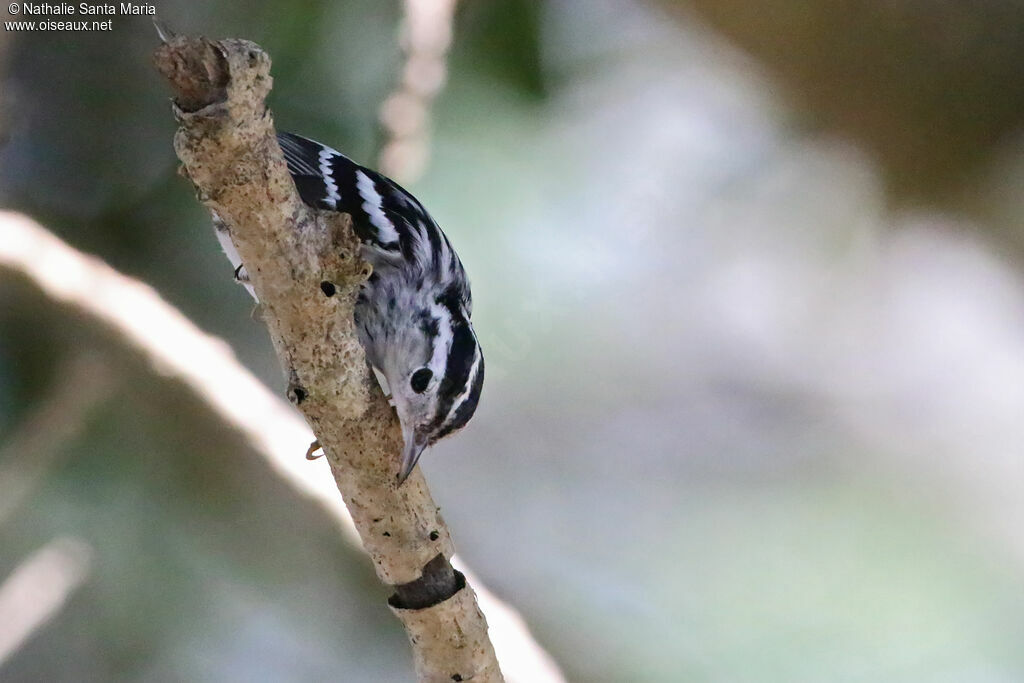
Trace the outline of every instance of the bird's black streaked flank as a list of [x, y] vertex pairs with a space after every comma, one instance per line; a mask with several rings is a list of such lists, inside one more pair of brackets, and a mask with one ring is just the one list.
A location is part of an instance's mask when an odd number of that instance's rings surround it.
[[[399, 475], [399, 484], [407, 478], [426, 447], [466, 426], [478, 404], [484, 376], [484, 358], [471, 323], [472, 303], [469, 283], [461, 262], [449, 241], [417, 199], [390, 179], [358, 164], [331, 148], [294, 134], [280, 133], [277, 138], [302, 201], [313, 207], [350, 213], [355, 231], [362, 244], [362, 255], [373, 267], [373, 273], [362, 288], [355, 307], [355, 322], [370, 364], [386, 378], [402, 427], [405, 445]], [[214, 225], [223, 248], [235, 268], [235, 276], [256, 297], [225, 225], [214, 215]]]

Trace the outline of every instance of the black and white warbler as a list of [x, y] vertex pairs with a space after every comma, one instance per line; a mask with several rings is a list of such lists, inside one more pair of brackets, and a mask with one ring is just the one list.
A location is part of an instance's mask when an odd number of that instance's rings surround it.
[[[404, 445], [398, 480], [401, 484], [412, 471], [425, 448], [464, 427], [476, 411], [484, 377], [484, 358], [470, 319], [472, 311], [470, 285], [461, 262], [444, 233], [417, 199], [389, 178], [357, 164], [332, 148], [300, 136], [282, 132], [277, 137], [301, 199], [312, 207], [350, 213], [355, 233], [362, 243], [361, 256], [373, 266], [373, 272], [360, 291], [355, 308], [355, 323], [369, 362], [385, 378], [402, 426]], [[236, 276], [256, 298], [226, 227], [215, 215], [214, 223], [219, 241], [234, 266]]]

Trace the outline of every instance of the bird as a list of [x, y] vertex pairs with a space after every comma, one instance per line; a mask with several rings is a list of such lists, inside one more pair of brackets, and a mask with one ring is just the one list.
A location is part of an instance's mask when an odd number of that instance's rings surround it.
[[[462, 263], [449, 240], [418, 199], [393, 180], [354, 161], [329, 146], [292, 133], [280, 132], [276, 137], [302, 202], [314, 208], [350, 214], [362, 258], [372, 265], [372, 273], [361, 286], [353, 312], [358, 336], [371, 366], [383, 378], [400, 421], [404, 444], [398, 469], [397, 484], [405, 483], [426, 448], [464, 428], [477, 410], [484, 379], [484, 355], [471, 321], [472, 299], [470, 284]], [[258, 300], [233, 242], [227, 225], [214, 213], [215, 232], [235, 271], [235, 278]]]

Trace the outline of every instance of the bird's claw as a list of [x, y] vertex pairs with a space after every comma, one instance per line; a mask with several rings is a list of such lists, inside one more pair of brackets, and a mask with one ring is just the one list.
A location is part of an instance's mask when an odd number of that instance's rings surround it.
[[[305, 455], [306, 459], [311, 461], [319, 458], [324, 455], [319, 440], [315, 440], [315, 441], [311, 443]], [[320, 454], [315, 454], [317, 450], [321, 450]]]

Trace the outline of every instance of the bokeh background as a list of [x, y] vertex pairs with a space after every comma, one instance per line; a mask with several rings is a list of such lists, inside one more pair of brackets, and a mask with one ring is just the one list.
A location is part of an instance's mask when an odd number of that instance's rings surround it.
[[[1024, 6], [1014, 0], [799, 0], [463, 0], [457, 12], [445, 86], [434, 102], [427, 165], [411, 186], [456, 244], [474, 284], [475, 323], [489, 361], [487, 386], [472, 428], [424, 457], [424, 468], [464, 560], [523, 616], [571, 681], [1024, 681], [1024, 169]], [[283, 483], [185, 390], [132, 356], [84, 317], [47, 301], [19, 275], [3, 272], [0, 279], [0, 582], [54, 539], [83, 563], [81, 581], [52, 619], [0, 661], [0, 681], [229, 681], [412, 680], [408, 646], [366, 559], [344, 543], [324, 512]], [[67, 242], [150, 284], [203, 329], [227, 340], [245, 365], [280, 393], [285, 385], [264, 329], [216, 245], [209, 220], [176, 170], [167, 90], [149, 64], [156, 37], [147, 17], [116, 17], [112, 33], [3, 32], [0, 205], [32, 215]], [[178, 31], [255, 39], [274, 58], [272, 106], [279, 127], [323, 140], [369, 164], [383, 145], [378, 115], [401, 70], [399, 1], [161, 2], [157, 9]]]

